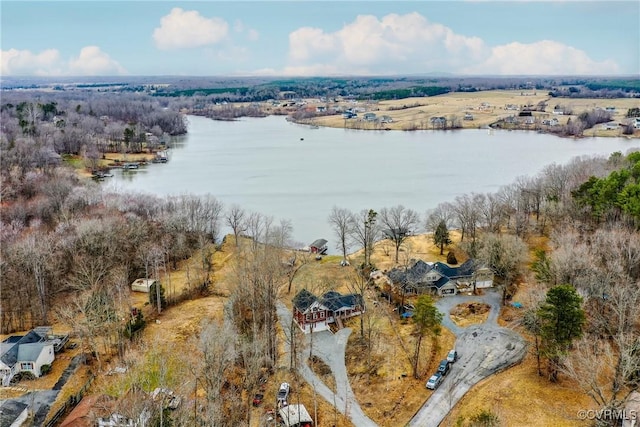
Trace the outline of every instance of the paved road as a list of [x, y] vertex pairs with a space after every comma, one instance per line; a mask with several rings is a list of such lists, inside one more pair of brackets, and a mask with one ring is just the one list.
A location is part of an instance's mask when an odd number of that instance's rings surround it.
[[[352, 329], [346, 328], [334, 334], [328, 331], [318, 332], [313, 333], [313, 341], [309, 334], [304, 335], [304, 349], [298, 352], [298, 370], [305, 380], [326, 400], [337, 408], [339, 412], [350, 418], [354, 425], [358, 427], [374, 427], [378, 426], [366, 416], [360, 407], [354, 395], [349, 382], [345, 364], [345, 354], [346, 344]], [[336, 393], [332, 392], [324, 383], [311, 369], [306, 362], [310, 353], [310, 349], [312, 354], [320, 358], [330, 367], [335, 380], [336, 388]], [[282, 304], [278, 304], [277, 312], [288, 340], [289, 328], [291, 322], [291, 312]], [[287, 345], [286, 352], [290, 350]]]
[[[484, 296], [472, 296], [458, 295], [441, 299], [435, 304], [444, 315], [443, 324], [457, 336], [455, 347], [459, 354], [459, 358], [445, 378], [443, 382], [411, 420], [408, 426], [438, 426], [454, 406], [471, 387], [483, 379], [501, 370], [520, 362], [526, 354], [526, 344], [522, 337], [512, 330], [497, 325], [497, 318], [499, 313], [501, 298], [498, 291], [488, 291]], [[448, 314], [451, 308], [460, 303], [474, 301], [485, 302], [492, 307], [487, 320], [483, 324], [466, 327], [459, 327], [452, 322]]]

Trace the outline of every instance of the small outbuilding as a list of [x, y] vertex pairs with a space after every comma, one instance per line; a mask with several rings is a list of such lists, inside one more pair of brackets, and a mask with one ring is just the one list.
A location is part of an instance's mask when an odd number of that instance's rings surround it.
[[313, 421], [310, 415], [303, 404], [293, 404], [284, 407], [279, 410], [279, 414], [282, 420], [284, 426], [289, 427], [313, 427]]
[[151, 279], [139, 278], [134, 281], [131, 285], [131, 290], [133, 291], [140, 292], [149, 293], [152, 285], [157, 282], [155, 279]]
[[327, 249], [328, 249], [327, 245], [328, 241], [325, 239], [317, 239], [308, 247], [311, 249], [309, 249], [311, 253], [323, 254], [326, 253]]

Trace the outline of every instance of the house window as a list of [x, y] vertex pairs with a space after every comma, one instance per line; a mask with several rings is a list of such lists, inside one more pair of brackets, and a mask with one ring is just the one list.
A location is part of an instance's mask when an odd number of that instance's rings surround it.
[[320, 312], [320, 316], [321, 320], [323, 318], [325, 318], [325, 312], [323, 311], [324, 312]]
[[306, 314], [305, 316], [305, 320], [308, 321], [312, 320], [311, 319], [311, 318], [310, 314]]
[[31, 362], [21, 362], [20, 365], [21, 370], [33, 370], [33, 363]]
[[318, 317], [318, 313], [314, 312], [313, 315], [313, 320], [316, 320]]

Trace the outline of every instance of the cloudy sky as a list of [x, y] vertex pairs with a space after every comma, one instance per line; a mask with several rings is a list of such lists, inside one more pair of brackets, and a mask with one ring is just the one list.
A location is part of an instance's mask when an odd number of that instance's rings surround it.
[[487, 1], [483, 0], [413, 1], [200, 1], [190, 2], [156, 1], [57, 1], [1, 0], [1, 76], [168, 75], [218, 76], [241, 75], [285, 75], [298, 76], [426, 74], [511, 75], [640, 75], [640, 2], [636, 0], [612, 1]]

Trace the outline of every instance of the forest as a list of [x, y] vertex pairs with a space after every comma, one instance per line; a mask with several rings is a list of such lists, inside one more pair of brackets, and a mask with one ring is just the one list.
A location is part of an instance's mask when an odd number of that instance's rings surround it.
[[[0, 247], [2, 283], [0, 332], [5, 334], [56, 321], [66, 323], [100, 365], [100, 354], [111, 353], [122, 356], [136, 345], [127, 329], [131, 308], [126, 296], [130, 281], [176, 269], [180, 261], [196, 256], [201, 265], [190, 273], [197, 285], [170, 299], [151, 297], [159, 312], [171, 305], [217, 292], [212, 259], [230, 229], [235, 240], [244, 235], [253, 242], [236, 263], [223, 324], [207, 324], [198, 336], [198, 363], [192, 366], [204, 383], [203, 411], [196, 413], [182, 409], [171, 414], [176, 425], [250, 425], [250, 397], [275, 364], [279, 342], [276, 306], [294, 279], [301, 261], [291, 255], [291, 224], [236, 205], [225, 206], [212, 194], [162, 197], [146, 194], [108, 193], [97, 183], [80, 177], [71, 164], [80, 161], [81, 168], [94, 169], [106, 152], [136, 152], [163, 147], [169, 137], [187, 133], [187, 123], [179, 110], [190, 98], [159, 97], [148, 94], [104, 92], [98, 95], [72, 91], [49, 92], [3, 92], [0, 135], [1, 167]], [[621, 409], [630, 393], [640, 385], [640, 191], [640, 151], [626, 153], [613, 153], [608, 157], [579, 157], [566, 164], [550, 164], [533, 177], [522, 177], [495, 193], [461, 195], [422, 214], [401, 206], [352, 213], [337, 206], [329, 219], [346, 259], [349, 249], [364, 250], [363, 271], [373, 270], [369, 257], [375, 242], [386, 238], [394, 244], [396, 263], [399, 250], [409, 234], [431, 232], [443, 247], [448, 246], [447, 230], [460, 230], [462, 251], [492, 268], [507, 303], [525, 278], [535, 278], [534, 305], [522, 316], [522, 323], [536, 343], [540, 373], [553, 381], [560, 376], [570, 377], [599, 408]], [[569, 325], [577, 329], [569, 337], [557, 337], [545, 327], [549, 315], [547, 291], [566, 284], [577, 294], [577, 308], [585, 317]], [[532, 239], [542, 237], [548, 244], [532, 249]], [[323, 84], [322, 80], [304, 83], [314, 87]], [[394, 235], [382, 230], [406, 230]], [[130, 402], [132, 412], [141, 402]], [[370, 283], [362, 281], [362, 293]]]
[[507, 77], [429, 76], [364, 77], [358, 76], [339, 77], [316, 77], [287, 79], [262, 77], [130, 77], [125, 80], [116, 77], [88, 78], [80, 84], [72, 79], [58, 78], [54, 79], [34, 78], [3, 77], [2, 85], [5, 90], [25, 90], [34, 91], [42, 89], [57, 92], [82, 91], [148, 94], [154, 97], [175, 99], [197, 97], [206, 98], [214, 102], [260, 102], [278, 98], [281, 92], [290, 92], [299, 98], [322, 97], [351, 97], [361, 100], [385, 100], [424, 96], [432, 96], [449, 92], [472, 92], [494, 90], [534, 90], [548, 92], [550, 96], [572, 98], [640, 98], [640, 83], [637, 78], [577, 77], [563, 76]]

